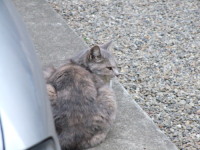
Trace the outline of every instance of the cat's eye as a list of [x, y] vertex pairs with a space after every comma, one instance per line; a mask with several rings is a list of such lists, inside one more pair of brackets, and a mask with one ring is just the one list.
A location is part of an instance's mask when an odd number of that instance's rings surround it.
[[98, 59], [101, 59], [101, 56], [99, 55], [95, 57]]
[[112, 70], [112, 67], [107, 67], [108, 70]]

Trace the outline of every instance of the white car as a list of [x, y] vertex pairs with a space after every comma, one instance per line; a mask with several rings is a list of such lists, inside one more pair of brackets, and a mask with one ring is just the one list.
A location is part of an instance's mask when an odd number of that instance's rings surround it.
[[39, 65], [33, 46], [21, 21], [13, 5], [9, 0], [0, 0], [0, 150], [22, 150], [26, 149], [31, 150], [60, 150], [59, 144], [55, 129], [49, 100], [46, 92], [44, 80], [42, 76], [41, 66]]

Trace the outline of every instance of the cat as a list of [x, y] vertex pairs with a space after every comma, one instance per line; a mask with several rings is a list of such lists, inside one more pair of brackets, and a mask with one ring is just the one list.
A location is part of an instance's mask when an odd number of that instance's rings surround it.
[[84, 50], [76, 56], [70, 59], [68, 63], [62, 66], [57, 69], [53, 68], [53, 67], [45, 72], [44, 75], [47, 82], [47, 89], [51, 102], [55, 124], [56, 129], [61, 146], [62, 150], [78, 150], [87, 149], [96, 146], [104, 141], [116, 117], [117, 106], [114, 92], [110, 86], [110, 82], [113, 77], [118, 75], [118, 72], [115, 61], [112, 55], [109, 50], [110, 42], [102, 46], [95, 46], [88, 50]]

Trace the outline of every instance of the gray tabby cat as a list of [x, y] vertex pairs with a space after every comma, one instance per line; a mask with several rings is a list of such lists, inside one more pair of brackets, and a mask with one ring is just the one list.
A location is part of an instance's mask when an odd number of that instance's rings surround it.
[[108, 50], [110, 43], [100, 46], [95, 46], [88, 50], [83, 51], [75, 57], [69, 60], [70, 62], [62, 66], [56, 70], [53, 68], [46, 71], [45, 76], [47, 83], [47, 88], [49, 96], [51, 100], [56, 129], [58, 135], [62, 150], [78, 150], [85, 149], [96, 146], [105, 140], [106, 136], [112, 125], [115, 119], [116, 115], [116, 110], [117, 106], [116, 104], [115, 95], [112, 89], [109, 84], [111, 79], [116, 75], [118, 75], [118, 73], [114, 59], [112, 55]]

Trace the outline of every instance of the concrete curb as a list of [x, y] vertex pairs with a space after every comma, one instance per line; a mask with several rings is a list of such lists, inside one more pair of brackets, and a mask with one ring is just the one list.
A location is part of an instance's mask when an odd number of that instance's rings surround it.
[[[23, 18], [30, 33], [36, 48], [36, 52], [39, 56], [43, 65], [53, 64], [58, 66], [64, 63], [66, 59], [70, 57], [79, 51], [88, 47], [67, 25], [65, 21], [52, 9], [46, 1], [42, 0], [38, 1], [39, 0], [26, 1], [28, 0], [13, 0], [19, 12]], [[141, 108], [131, 97], [128, 93], [118, 81], [115, 81], [113, 85], [114, 89], [116, 92], [118, 104], [118, 112], [116, 122], [113, 128], [104, 142], [91, 150], [177, 150], [177, 148], [169, 139], [166, 135], [162, 133], [149, 117]]]

